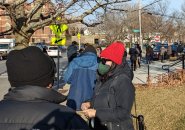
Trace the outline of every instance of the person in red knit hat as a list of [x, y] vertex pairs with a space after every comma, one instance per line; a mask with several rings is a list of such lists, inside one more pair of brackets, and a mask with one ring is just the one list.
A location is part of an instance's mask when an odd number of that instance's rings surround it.
[[124, 67], [122, 63], [125, 47], [123, 43], [121, 42], [114, 42], [111, 44], [105, 49], [101, 52], [100, 57], [101, 57], [101, 61], [98, 66], [98, 74], [100, 75], [98, 80], [97, 81], [94, 92], [94, 96], [90, 102], [86, 102], [81, 105], [81, 109], [82, 109], [85, 116], [90, 119], [93, 129], [98, 130], [134, 130], [133, 124], [130, 114], [131, 116], [131, 109], [134, 101], [135, 93], [135, 89], [133, 85], [131, 80], [132, 80], [125, 72]]

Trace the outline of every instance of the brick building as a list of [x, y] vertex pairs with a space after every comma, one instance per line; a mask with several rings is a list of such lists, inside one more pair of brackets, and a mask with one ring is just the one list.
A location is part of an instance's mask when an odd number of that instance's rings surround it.
[[[53, 34], [52, 33], [52, 32], [49, 27], [50, 26], [45, 26], [47, 27], [43, 27], [43, 28], [38, 30], [34, 33], [30, 39], [30, 43], [32, 43], [43, 42], [43, 41], [47, 43], [50, 43], [50, 38], [55, 35]], [[0, 19], [0, 32], [3, 32], [9, 29], [10, 29], [12, 23], [11, 22], [10, 18], [7, 16], [1, 16]], [[51, 5], [47, 4], [46, 5], [45, 4], [41, 10], [39, 10], [41, 15], [41, 13], [43, 14], [47, 14], [49, 12], [50, 6]], [[27, 11], [31, 10], [31, 9], [36, 3], [27, 4], [27, 2], [24, 6], [25, 11]], [[0, 38], [14, 38], [14, 36], [12, 35], [2, 35], [4, 36], [0, 36]], [[0, 15], [5, 15], [6, 13], [6, 11], [0, 9]], [[7, 4], [8, 3], [14, 2], [14, 0], [6, 0]]]
[[[82, 34], [80, 39], [81, 43], [85, 43], [96, 44], [101, 42], [101, 39], [105, 39], [105, 35], [95, 34], [83, 35], [83, 29], [81, 28], [84, 28], [82, 24], [80, 23], [76, 23], [72, 25], [69, 25], [69, 28], [67, 32], [67, 44], [69, 44], [74, 40], [79, 41], [76, 35], [79, 31]], [[30, 44], [42, 42], [48, 43], [49, 45], [51, 37], [54, 37], [54, 35], [52, 31], [50, 30], [49, 26], [47, 26], [40, 29], [35, 32], [34, 33], [30, 39]], [[3, 32], [9, 29], [10, 29], [12, 23], [11, 22], [10, 18], [7, 16], [1, 16], [0, 19], [0, 32]], [[39, 15], [40, 14], [46, 15], [50, 12], [51, 8], [49, 4], [45, 4], [39, 11], [41, 12], [37, 14]], [[32, 4], [25, 3], [24, 8], [25, 12], [27, 12], [33, 8], [37, 3], [30, 3]], [[5, 36], [0, 36], [0, 38], [14, 38], [14, 36], [12, 35], [3, 35]], [[6, 14], [6, 12], [5, 11], [0, 9], [0, 15]], [[14, 2], [14, 0], [6, 0], [7, 4], [8, 3]], [[36, 15], [35, 17], [37, 17]]]

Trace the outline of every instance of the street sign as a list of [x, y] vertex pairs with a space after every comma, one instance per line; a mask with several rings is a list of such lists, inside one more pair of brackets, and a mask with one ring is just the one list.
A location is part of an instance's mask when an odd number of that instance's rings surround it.
[[154, 37], [155, 42], [160, 42], [160, 35], [159, 37], [158, 35]]
[[61, 38], [53, 37], [51, 39], [51, 45], [57, 45], [55, 44], [60, 45], [65, 45], [66, 41], [66, 37]]
[[78, 40], [79, 39], [81, 38], [81, 34], [79, 32], [77, 35]]
[[61, 25], [53, 24], [55, 25], [51, 25], [49, 26], [51, 30], [52, 30], [56, 37], [52, 37], [51, 40], [51, 45], [65, 45], [66, 41], [66, 38], [64, 33], [68, 28], [69, 27], [65, 24], [59, 24]]
[[135, 33], [139, 33], [141, 31], [138, 29], [133, 29], [134, 34]]

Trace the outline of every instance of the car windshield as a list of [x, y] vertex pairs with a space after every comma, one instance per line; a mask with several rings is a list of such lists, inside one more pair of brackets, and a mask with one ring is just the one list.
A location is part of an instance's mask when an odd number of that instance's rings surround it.
[[[163, 45], [160, 43], [156, 43], [154, 49], [152, 50], [158, 50], [159, 51], [162, 46]], [[168, 44], [163, 44], [164, 47], [167, 48], [168, 48]]]
[[49, 47], [49, 50], [57, 50], [59, 48], [57, 47]]
[[9, 49], [9, 44], [0, 44], [0, 49]]

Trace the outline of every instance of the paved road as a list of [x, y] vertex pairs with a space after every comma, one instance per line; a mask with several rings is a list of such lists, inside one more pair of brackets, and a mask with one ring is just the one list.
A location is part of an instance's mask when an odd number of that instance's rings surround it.
[[6, 66], [5, 65], [6, 61], [5, 60], [1, 60], [3, 61], [0, 61], [0, 75], [6, 72]]

